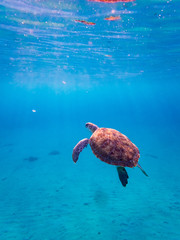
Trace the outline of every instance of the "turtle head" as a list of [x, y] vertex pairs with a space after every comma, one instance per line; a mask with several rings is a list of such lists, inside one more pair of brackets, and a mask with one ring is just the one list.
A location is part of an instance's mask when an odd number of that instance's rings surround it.
[[98, 126], [92, 123], [88, 122], [89, 123], [86, 123], [85, 127], [86, 125], [86, 129], [87, 127], [93, 134], [98, 128]]

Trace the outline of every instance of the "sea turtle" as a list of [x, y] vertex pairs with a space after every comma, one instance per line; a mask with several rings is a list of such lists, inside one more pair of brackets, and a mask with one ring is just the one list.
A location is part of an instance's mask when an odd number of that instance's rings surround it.
[[117, 166], [118, 175], [121, 182], [124, 188], [128, 182], [128, 175], [124, 167], [130, 167], [130, 168], [138, 166], [145, 175], [148, 176], [147, 174], [138, 163], [138, 160], [140, 156], [138, 148], [124, 135], [118, 131], [114, 129], [108, 128], [100, 128], [96, 125], [91, 122], [86, 123], [86, 127], [93, 133], [89, 140], [86, 138], [82, 140], [74, 147], [72, 155], [73, 160], [76, 164], [80, 153], [89, 143], [92, 150], [96, 157], [105, 162], [109, 164]]

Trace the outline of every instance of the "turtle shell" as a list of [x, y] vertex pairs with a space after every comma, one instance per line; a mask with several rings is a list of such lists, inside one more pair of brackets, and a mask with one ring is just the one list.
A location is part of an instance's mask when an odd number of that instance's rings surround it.
[[135, 167], [137, 164], [140, 156], [138, 148], [124, 135], [118, 131], [113, 129], [107, 128], [98, 128], [92, 135], [89, 141], [89, 143], [93, 152], [96, 156], [96, 157], [105, 162], [109, 164], [114, 165], [125, 167]]

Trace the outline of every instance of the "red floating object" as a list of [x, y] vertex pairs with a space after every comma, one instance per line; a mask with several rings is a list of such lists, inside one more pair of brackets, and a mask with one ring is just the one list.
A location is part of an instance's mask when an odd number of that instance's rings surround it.
[[84, 20], [75, 20], [75, 22], [79, 22], [84, 24], [87, 25], [95, 25], [95, 23], [86, 21]]
[[122, 18], [119, 16], [115, 16], [117, 17], [111, 16], [104, 19], [110, 21], [120, 20]]

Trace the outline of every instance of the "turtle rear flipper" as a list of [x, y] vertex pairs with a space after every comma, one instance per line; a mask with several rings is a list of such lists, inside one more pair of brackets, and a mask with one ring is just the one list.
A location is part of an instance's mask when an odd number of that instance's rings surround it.
[[89, 143], [89, 139], [86, 138], [78, 142], [78, 144], [74, 147], [72, 155], [73, 161], [76, 163], [78, 160], [79, 155], [82, 150], [86, 147], [87, 147], [88, 143]]
[[128, 176], [127, 172], [124, 167], [122, 167], [118, 166], [117, 169], [119, 178], [121, 182], [124, 187], [127, 185], [129, 176]]

